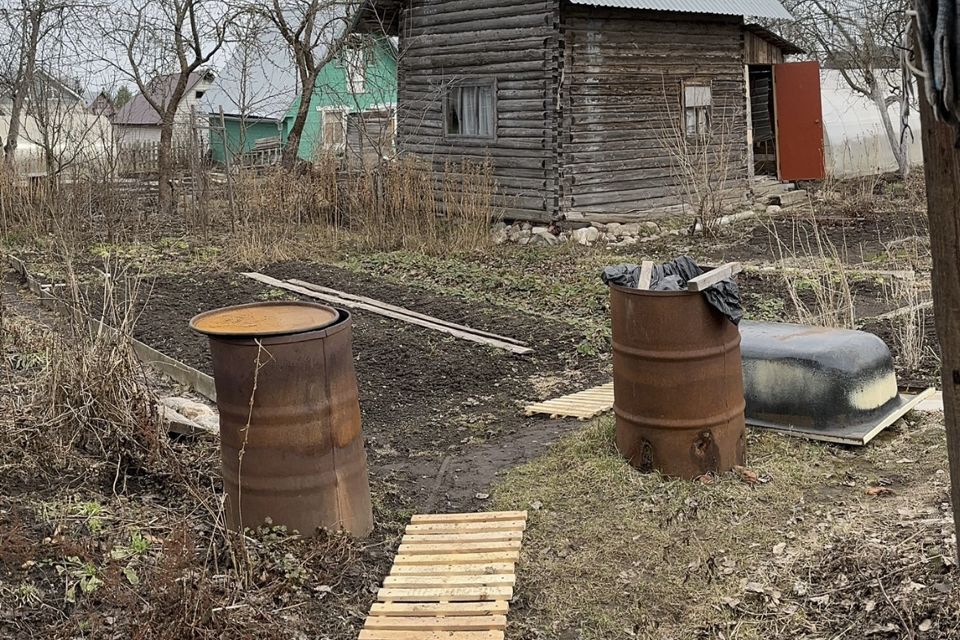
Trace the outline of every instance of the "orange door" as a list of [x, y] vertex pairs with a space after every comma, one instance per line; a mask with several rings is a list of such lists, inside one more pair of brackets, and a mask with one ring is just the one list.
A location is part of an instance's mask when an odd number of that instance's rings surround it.
[[818, 62], [773, 64], [778, 176], [782, 181], [805, 180], [819, 180], [825, 177], [820, 81], [820, 71]]

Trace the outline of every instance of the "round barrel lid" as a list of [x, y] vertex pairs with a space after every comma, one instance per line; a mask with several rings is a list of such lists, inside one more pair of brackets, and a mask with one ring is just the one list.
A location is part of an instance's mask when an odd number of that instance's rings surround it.
[[247, 304], [223, 308], [201, 313], [190, 320], [191, 329], [207, 335], [240, 337], [270, 336], [285, 335], [322, 329], [336, 322], [339, 317], [337, 310], [331, 307], [313, 303], [288, 301]]

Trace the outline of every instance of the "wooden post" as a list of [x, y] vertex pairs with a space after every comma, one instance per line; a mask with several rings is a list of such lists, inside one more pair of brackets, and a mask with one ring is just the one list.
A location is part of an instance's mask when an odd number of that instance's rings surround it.
[[946, 436], [951, 478], [951, 491], [955, 528], [960, 538], [960, 390], [960, 288], [960, 149], [956, 145], [958, 133], [949, 126], [936, 120], [922, 88], [919, 90], [925, 177], [933, 268], [932, 278], [935, 322], [941, 350], [941, 369]]

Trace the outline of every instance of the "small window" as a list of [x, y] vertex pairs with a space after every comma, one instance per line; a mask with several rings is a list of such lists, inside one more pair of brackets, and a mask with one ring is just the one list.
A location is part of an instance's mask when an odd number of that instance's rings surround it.
[[709, 133], [710, 125], [710, 113], [712, 105], [712, 90], [709, 84], [684, 84], [684, 124], [687, 137], [704, 137]]
[[345, 140], [344, 112], [337, 110], [329, 110], [323, 112], [323, 147], [329, 149], [337, 149], [343, 147]]
[[195, 94], [195, 98], [198, 99], [198, 100], [202, 98], [205, 92], [203, 91], [196, 91]]
[[446, 135], [459, 136], [483, 138], [494, 138], [496, 130], [496, 116], [495, 83], [463, 83], [452, 87], [448, 90], [445, 106]]
[[346, 48], [345, 55], [345, 65], [349, 92], [353, 94], [362, 94], [365, 90], [366, 62], [366, 49], [361, 45], [357, 45]]

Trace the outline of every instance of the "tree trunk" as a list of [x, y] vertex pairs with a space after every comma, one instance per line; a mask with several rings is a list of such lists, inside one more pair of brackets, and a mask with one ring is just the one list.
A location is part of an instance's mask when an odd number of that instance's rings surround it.
[[301, 137], [304, 129], [309, 110], [312, 97], [312, 90], [310, 91], [303, 91], [301, 95], [301, 100], [282, 155], [282, 166], [287, 169], [292, 169], [297, 163]]
[[24, 20], [29, 22], [29, 33], [24, 33], [25, 39], [21, 53], [22, 73], [14, 88], [13, 104], [11, 105], [10, 120], [7, 137], [7, 141], [4, 147], [4, 159], [7, 166], [12, 169], [14, 165], [19, 136], [20, 122], [24, 109], [26, 97], [33, 83], [43, 8], [41, 3], [40, 8], [35, 8], [31, 11], [25, 12]]
[[879, 112], [884, 129], [891, 149], [898, 165], [898, 171], [902, 178], [907, 178], [910, 172], [909, 153], [909, 148], [896, 132], [891, 121], [886, 98], [881, 89], [879, 83], [875, 83], [871, 90], [872, 93], [871, 98]]
[[960, 271], [960, 150], [954, 145], [958, 135], [951, 127], [935, 119], [925, 93], [922, 89], [919, 96], [926, 183], [928, 215], [933, 263], [932, 277], [935, 321], [941, 352], [941, 370], [947, 450], [951, 475], [951, 491], [955, 531], [960, 532], [960, 390]]
[[173, 198], [172, 179], [173, 167], [172, 148], [175, 110], [178, 103], [172, 102], [172, 109], [168, 108], [161, 121], [161, 128], [157, 162], [158, 178], [158, 204], [159, 212], [163, 215], [170, 215], [173, 211]]

